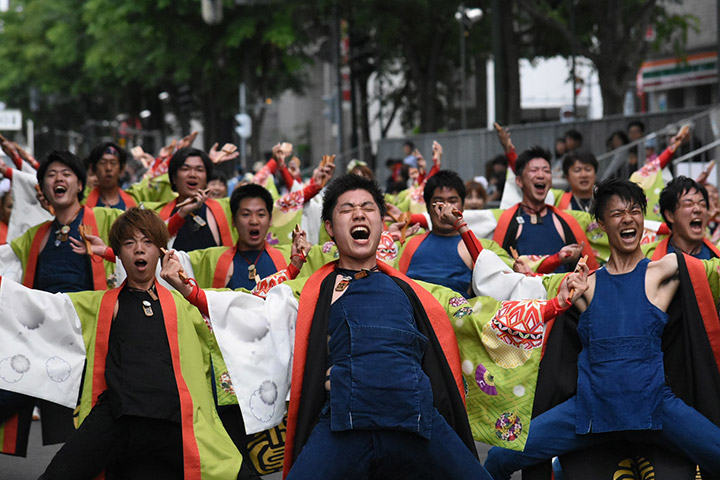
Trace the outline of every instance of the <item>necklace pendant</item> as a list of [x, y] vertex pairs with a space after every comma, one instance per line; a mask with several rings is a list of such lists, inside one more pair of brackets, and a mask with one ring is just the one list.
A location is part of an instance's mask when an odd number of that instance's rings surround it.
[[70, 227], [67, 225], [63, 225], [60, 230], [61, 237], [60, 238], [61, 242], [67, 242], [70, 231]]
[[143, 311], [146, 317], [150, 317], [154, 314], [149, 301], [145, 300], [142, 301]]
[[531, 223], [533, 225], [538, 223], [538, 219], [536, 214], [532, 214], [530, 215]]
[[256, 268], [254, 264], [252, 264], [248, 266], [248, 278], [251, 280], [256, 279], [257, 274], [256, 273]]
[[342, 292], [349, 286], [351, 279], [351, 277], [344, 276], [342, 279], [335, 288], [335, 291]]
[[192, 216], [194, 221], [197, 226], [196, 228], [198, 229], [203, 227], [207, 225], [207, 222], [201, 217], [197, 215], [193, 214]]
[[525, 222], [524, 218], [522, 216], [518, 216], [517, 215], [516, 220], [519, 225], [523, 225]]
[[61, 243], [60, 239], [56, 237], [56, 238], [54, 243], [55, 247], [59, 247]]
[[154, 290], [151, 286], [151, 288], [147, 290], [147, 292], [150, 297], [153, 301], [158, 301], [158, 298], [154, 291]]

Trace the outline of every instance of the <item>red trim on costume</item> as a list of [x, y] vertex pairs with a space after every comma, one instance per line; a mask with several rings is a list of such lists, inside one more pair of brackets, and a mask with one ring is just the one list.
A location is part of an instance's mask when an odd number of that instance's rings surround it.
[[167, 203], [160, 211], [158, 214], [163, 221], [168, 221], [177, 203], [177, 198], [175, 198]]
[[668, 225], [664, 222], [662, 223], [661, 223], [657, 230], [656, 235], [660, 236], [661, 235], [671, 235], [671, 231]]
[[40, 246], [51, 228], [51, 222], [47, 221], [38, 229], [32, 241], [24, 274], [22, 284], [29, 288], [33, 288], [38, 259], [40, 251]]
[[[85, 205], [92, 208], [97, 206], [97, 203], [99, 199], [99, 188], [95, 186], [88, 195]], [[127, 209], [138, 206], [133, 198], [123, 190], [119, 189], [118, 193], [121, 198], [125, 204]]]
[[177, 211], [176, 213], [171, 216], [168, 220], [167, 228], [170, 236], [172, 237], [176, 236], [178, 232], [185, 222], [185, 218], [180, 215]]
[[218, 202], [212, 199], [206, 199], [205, 203], [215, 218], [221, 241], [221, 245], [232, 247], [234, 244], [230, 226], [224, 210]]
[[559, 202], [557, 208], [561, 210], [565, 210], [570, 209], [571, 200], [573, 195], [572, 192], [565, 192], [561, 197]]
[[17, 441], [19, 418], [19, 412], [10, 417], [3, 423], [4, 429], [4, 436], [1, 449], [2, 453], [11, 454], [15, 454], [17, 449]]
[[661, 169], [665, 168], [673, 157], [675, 153], [675, 148], [674, 150], [672, 146], [668, 146], [657, 158]]
[[111, 263], [116, 263], [116, 257], [114, 252], [112, 248], [111, 247], [107, 247], [103, 253], [103, 259]]
[[291, 395], [289, 404], [284, 457], [283, 479], [288, 475], [293, 462], [292, 458], [294, 446], [294, 439], [297, 422], [297, 416], [301, 397], [309, 337], [321, 285], [324, 279], [335, 270], [336, 262], [332, 262], [323, 266], [310, 277], [305, 284], [303, 290], [306, 294], [299, 306], [297, 317], [291, 381]]
[[689, 275], [695, 292], [698, 305], [707, 334], [708, 339], [718, 368], [720, 371], [720, 322], [716, 308], [713, 301], [713, 296], [707, 280], [707, 276], [703, 262], [686, 254], [683, 254], [685, 259]]
[[265, 249], [273, 262], [277, 271], [279, 271], [287, 268], [288, 264], [283, 255], [280, 251], [273, 247], [269, 245], [265, 244]]
[[512, 220], [519, 208], [519, 204], [516, 205], [505, 210], [500, 216], [497, 223], [493, 236], [493, 240], [497, 243], [502, 246], [504, 244], [505, 236], [507, 235], [507, 231]]
[[228, 274], [230, 266], [232, 265], [234, 256], [237, 250], [235, 246], [225, 251], [220, 257], [215, 268], [212, 284], [212, 288], [225, 288]]
[[125, 284], [124, 282], [121, 286], [108, 291], [103, 295], [100, 306], [95, 336], [95, 352], [93, 362], [93, 366], [91, 390], [91, 399], [93, 408], [97, 401], [97, 397], [107, 389], [105, 377], [105, 368], [108, 350], [110, 330], [112, 324], [115, 306], [121, 289]]
[[8, 224], [4, 223], [5, 222], [0, 222], [0, 245], [3, 245], [7, 243]]
[[[103, 262], [93, 262], [91, 257], [91, 264], [94, 290], [103, 290], [107, 288], [107, 284]], [[85, 206], [84, 209], [83, 219], [82, 223], [87, 226], [91, 227], [93, 236], [99, 236], [99, 231], [94, 213], [92, 208]]]
[[181, 423], [183, 443], [184, 479], [201, 480], [201, 473], [200, 456], [193, 427], [194, 407], [191, 395], [183, 376], [180, 360], [180, 353], [178, 331], [178, 322], [176, 305], [171, 292], [156, 282], [156, 287], [162, 310], [171, 354], [173, 369], [180, 399], [181, 413]]
[[191, 278], [190, 283], [192, 285], [193, 289], [185, 298], [202, 313], [205, 317], [209, 317], [209, 309], [206, 295], [203, 289], [201, 289], [195, 280]]
[[[651, 258], [652, 262], [658, 260], [667, 255], [668, 251], [668, 247], [669, 241], [671, 237], [666, 237], [658, 244]], [[715, 256], [715, 257], [720, 258], [720, 250], [706, 238], [703, 238], [703, 244], [706, 245]]]
[[651, 258], [652, 262], [660, 259], [666, 255], [670, 237], [667, 237], [660, 241], [660, 242], [655, 249]]
[[399, 260], [398, 265], [398, 270], [404, 274], [408, 271], [412, 258], [420, 244], [426, 239], [430, 232], [420, 235], [413, 236], [407, 243]]

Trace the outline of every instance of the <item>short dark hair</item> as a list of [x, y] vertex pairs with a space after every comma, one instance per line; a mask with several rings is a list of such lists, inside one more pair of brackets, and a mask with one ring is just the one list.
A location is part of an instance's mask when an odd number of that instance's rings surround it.
[[217, 170], [213, 170], [211, 174], [209, 175], [207, 180], [208, 182], [213, 181], [219, 181], [227, 185], [228, 178], [224, 172]]
[[634, 120], [630, 122], [629, 121], [627, 128], [628, 132], [629, 131], [631, 127], [635, 126], [639, 127], [644, 134], [645, 130], [645, 125], [642, 121], [638, 120]]
[[208, 155], [204, 151], [190, 147], [186, 147], [180, 149], [175, 152], [170, 161], [168, 167], [168, 174], [172, 190], [176, 191], [175, 179], [178, 171], [184, 164], [188, 157], [200, 157], [205, 167], [206, 173], [206, 178], [209, 179], [212, 174], [213, 164]]
[[339, 197], [346, 192], [354, 190], [366, 190], [371, 194], [380, 211], [381, 216], [385, 217], [386, 211], [385, 201], [381, 190], [376, 181], [352, 174], [346, 174], [332, 180], [325, 189], [322, 211], [322, 221], [332, 221], [332, 213], [337, 204]]
[[104, 142], [94, 147], [91, 151], [88, 157], [87, 162], [88, 167], [95, 167], [99, 160], [102, 158], [103, 154], [110, 154], [118, 158], [121, 168], [127, 163], [127, 154], [125, 150], [115, 143], [111, 142]]
[[466, 190], [464, 182], [456, 172], [449, 170], [441, 170], [427, 180], [423, 192], [423, 196], [428, 212], [432, 208], [431, 203], [436, 189], [445, 187], [449, 189], [455, 189], [460, 197], [463, 205], [466, 194]]
[[612, 132], [609, 136], [606, 141], [606, 147], [610, 147], [612, 143], [613, 138], [617, 136], [618, 137], [619, 137], [623, 145], [627, 145], [630, 141], [628, 136], [624, 131], [620, 130], [617, 130]]
[[567, 176], [570, 168], [577, 162], [584, 164], [591, 165], [597, 174], [598, 162], [595, 156], [590, 151], [582, 149], [578, 149], [565, 154], [563, 158], [562, 168], [565, 176]]
[[170, 238], [166, 224], [164, 222], [154, 210], [132, 207], [118, 217], [112, 225], [110, 230], [108, 239], [111, 247], [117, 256], [120, 253], [123, 242], [132, 237], [137, 230], [145, 235], [153, 244], [159, 248], [165, 248]]
[[524, 169], [529, 161], [536, 158], [542, 158], [547, 161], [550, 166], [552, 157], [548, 150], [540, 146], [533, 146], [521, 153], [518, 157], [515, 163], [515, 175], [519, 177], [522, 175]]
[[573, 129], [569, 129], [571, 130], [566, 131], [564, 135], [564, 138], [568, 138], [568, 137], [574, 140], [580, 144], [582, 144], [583, 138], [582, 134], [577, 130]]
[[408, 140], [406, 140], [403, 145], [406, 146], [410, 147], [411, 152], [415, 147], [414, 143], [412, 141]]
[[666, 210], [673, 213], [677, 210], [680, 197], [685, 194], [693, 190], [701, 193], [707, 205], [709, 205], [709, 198], [707, 190], [704, 186], [700, 184], [693, 179], [681, 175], [671, 180], [660, 193], [659, 202], [660, 211], [665, 222], [672, 231], [672, 224], [665, 215]]
[[246, 198], [260, 198], [265, 202], [266, 208], [270, 216], [272, 216], [273, 206], [274, 202], [272, 196], [268, 190], [260, 185], [251, 183], [249, 183], [238, 187], [233, 191], [230, 200], [230, 207], [233, 221], [234, 220], [239, 209], [241, 201]]
[[615, 178], [605, 180], [596, 185], [594, 193], [594, 200], [591, 214], [592, 213], [597, 220], [603, 221], [606, 207], [613, 195], [617, 196], [621, 199], [631, 204], [638, 204], [642, 209], [644, 215], [646, 213], [647, 205], [647, 199], [641, 187], [635, 183], [628, 180]]
[[78, 194], [78, 200], [82, 200], [84, 196], [84, 190], [87, 178], [87, 172], [81, 160], [74, 154], [68, 151], [56, 151], [49, 152], [41, 162], [36, 173], [36, 177], [39, 184], [42, 188], [49, 165], [54, 162], [58, 162], [63, 164], [70, 168], [79, 180], [81, 184]]

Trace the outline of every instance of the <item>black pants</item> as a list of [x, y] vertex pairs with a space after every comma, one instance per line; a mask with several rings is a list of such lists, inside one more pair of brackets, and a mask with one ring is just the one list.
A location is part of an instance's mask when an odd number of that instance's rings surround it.
[[105, 470], [107, 480], [130, 479], [183, 479], [183, 457], [181, 424], [172, 421], [139, 417], [125, 416], [115, 419], [111, 413], [108, 402], [100, 400], [78, 429], [55, 456], [40, 479], [45, 480], [65, 479], [70, 480], [92, 479]]

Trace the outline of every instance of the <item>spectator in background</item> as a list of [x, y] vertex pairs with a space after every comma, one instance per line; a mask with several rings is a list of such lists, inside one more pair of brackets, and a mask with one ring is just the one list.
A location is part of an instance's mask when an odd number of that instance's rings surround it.
[[415, 147], [412, 141], [406, 141], [403, 146], [404, 155], [403, 164], [416, 168], [418, 167], [416, 155], [414, 153]]
[[626, 133], [621, 130], [617, 130], [612, 132], [606, 141], [606, 150], [611, 151], [621, 147], [621, 146], [626, 145], [630, 141]]
[[629, 123], [627, 129], [627, 133], [630, 141], [634, 141], [639, 139], [645, 136], [645, 126], [643, 122], [638, 120], [636, 120]]
[[559, 137], [555, 139], [554, 150], [554, 158], [560, 160], [567, 151], [567, 148], [564, 137]]
[[227, 179], [226, 175], [222, 172], [217, 171], [213, 171], [209, 177], [208, 186], [209, 190], [208, 197], [216, 199], [222, 198], [228, 196], [228, 190]]
[[487, 164], [486, 171], [486, 177], [488, 180], [488, 186], [487, 190], [488, 196], [488, 201], [499, 201], [502, 197], [507, 173], [508, 163], [506, 156], [501, 154], [493, 158], [492, 161]]
[[361, 176], [366, 178], [370, 180], [374, 180], [374, 175], [371, 169], [368, 167], [366, 162], [357, 159], [353, 159], [348, 165], [347, 169], [347, 173]]
[[90, 185], [91, 189], [86, 200], [86, 205], [90, 207], [106, 207], [124, 210], [137, 205], [135, 199], [120, 188], [120, 177], [124, 173], [127, 160], [127, 155], [124, 149], [112, 142], [105, 142], [94, 147], [87, 160], [88, 173], [96, 178], [95, 186]]
[[386, 162], [386, 166], [391, 172], [386, 182], [386, 193], [395, 194], [406, 188], [408, 166], [404, 165], [401, 159], [388, 158]]
[[564, 141], [566, 152], [570, 152], [579, 148], [582, 146], [583, 139], [582, 134], [578, 131], [574, 129], [570, 129], [565, 133], [564, 137]]
[[568, 209], [589, 212], [592, 203], [593, 189], [595, 184], [598, 165], [598, 161], [590, 151], [580, 149], [568, 153], [564, 156], [562, 167], [565, 178], [567, 179], [571, 190], [562, 196], [558, 206], [559, 209], [564, 210]]
[[464, 206], [465, 210], [477, 210], [484, 209], [488, 200], [488, 194], [483, 185], [476, 181], [472, 180], [465, 183], [466, 193]]

